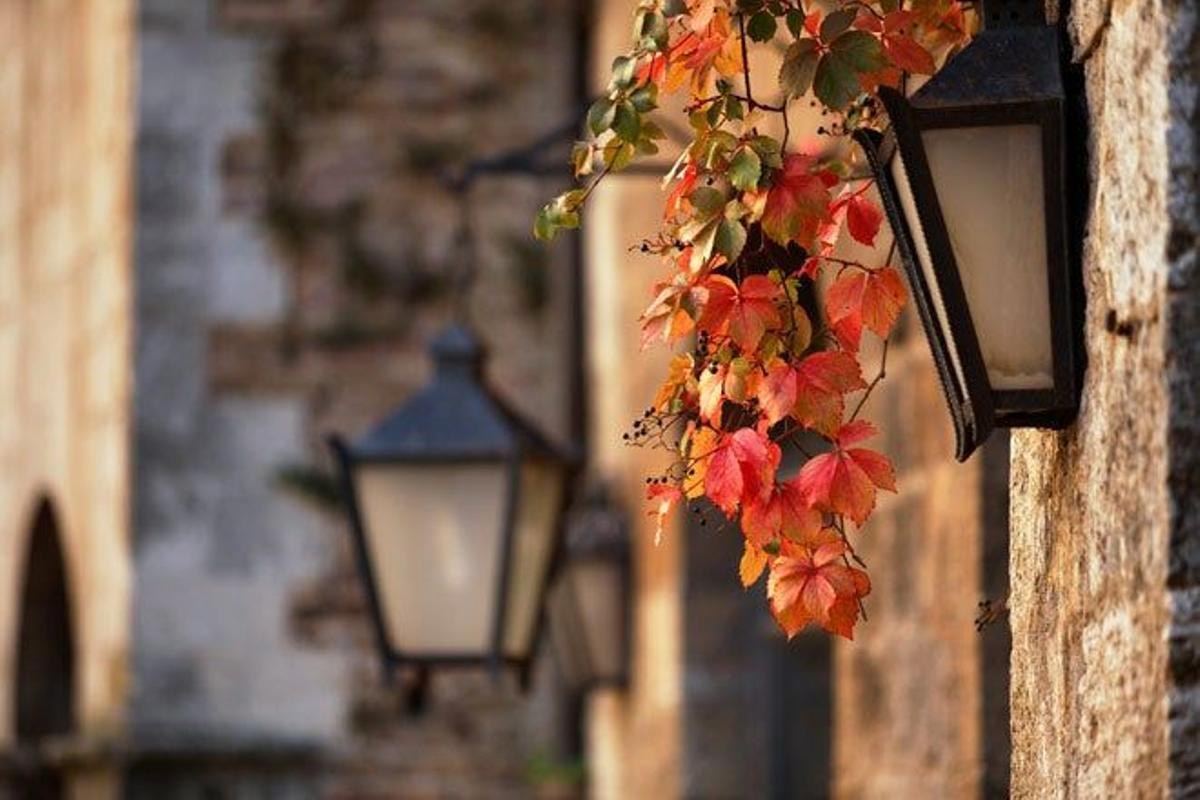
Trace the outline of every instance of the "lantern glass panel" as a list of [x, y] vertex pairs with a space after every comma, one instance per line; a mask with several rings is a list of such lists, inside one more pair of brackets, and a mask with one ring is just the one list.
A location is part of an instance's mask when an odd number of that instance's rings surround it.
[[530, 460], [521, 464], [518, 499], [513, 534], [506, 610], [504, 650], [507, 656], [524, 657], [531, 648], [539, 613], [541, 597], [553, 553], [557, 524], [562, 506], [565, 487], [565, 476], [561, 467], [549, 461]]
[[596, 678], [612, 680], [619, 676], [622, 670], [624, 625], [623, 580], [620, 565], [613, 560], [581, 560], [570, 567], [570, 583], [586, 642], [586, 647], [592, 661], [591, 668]]
[[1054, 358], [1051, 338], [1041, 126], [1031, 124], [925, 129], [921, 134], [931, 174], [992, 390], [1052, 389], [1054, 385]]
[[432, 656], [487, 652], [491, 647], [506, 507], [509, 497], [508, 469], [503, 461], [454, 464], [361, 464], [356, 471], [356, 485], [383, 621], [392, 647], [398, 651]]
[[966, 401], [970, 399], [969, 383], [965, 376], [962, 360], [956, 345], [956, 338], [952, 335], [949, 317], [939, 282], [935, 273], [934, 262], [924, 228], [920, 220], [914, 193], [902, 155], [898, 149], [889, 166], [900, 207], [908, 226], [919, 265], [933, 305], [933, 311], [942, 330], [949, 362]]
[[570, 581], [563, 578], [556, 583], [549, 598], [548, 615], [551, 635], [562, 674], [567, 684], [574, 689], [585, 685], [589, 677], [590, 669], [582, 625]]

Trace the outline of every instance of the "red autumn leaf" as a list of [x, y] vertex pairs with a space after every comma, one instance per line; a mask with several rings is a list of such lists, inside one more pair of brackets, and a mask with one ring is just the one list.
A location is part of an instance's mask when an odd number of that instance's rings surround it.
[[769, 487], [780, 457], [779, 447], [770, 442], [764, 434], [752, 428], [743, 428], [731, 434], [723, 436], [717, 449], [708, 460], [707, 471], [705, 478], [705, 494], [728, 515], [732, 515], [740, 503], [756, 503]]
[[852, 351], [857, 351], [864, 325], [882, 338], [886, 338], [897, 319], [906, 299], [905, 289], [898, 273], [891, 266], [876, 270], [846, 269], [828, 289], [826, 297], [826, 311], [830, 324], [843, 346]]
[[822, 515], [807, 505], [797, 479], [793, 478], [788, 481], [774, 484], [771, 490], [757, 501], [746, 505], [743, 511], [741, 522], [743, 534], [750, 543], [760, 548], [782, 537], [801, 543], [812, 543], [822, 529]]
[[791, 413], [796, 403], [797, 387], [796, 370], [789, 364], [781, 361], [770, 368], [764, 379], [760, 381], [757, 394], [761, 408], [769, 425], [773, 425]]
[[698, 167], [694, 164], [689, 164], [683, 171], [676, 182], [674, 187], [668, 195], [664, 209], [664, 219], [673, 219], [682, 209], [682, 204], [688, 195], [694, 190], [698, 177]]
[[815, 170], [815, 158], [804, 154], [790, 154], [785, 157], [782, 169], [775, 175], [767, 197], [762, 220], [763, 230], [774, 240], [783, 246], [793, 241], [810, 250], [821, 225], [829, 220], [830, 193], [828, 188], [836, 182], [836, 177], [824, 170]]
[[635, 81], [638, 86], [642, 86], [648, 83], [661, 84], [666, 73], [667, 62], [666, 53], [655, 53], [647, 60], [640, 63], [635, 73]]
[[933, 58], [925, 48], [913, 39], [909, 32], [917, 17], [913, 12], [905, 10], [897, 10], [886, 15], [883, 22], [883, 47], [888, 57], [896, 67], [912, 73], [932, 75], [936, 70]]
[[677, 505], [683, 498], [683, 492], [675, 485], [654, 483], [647, 488], [647, 499], [653, 503], [653, 507], [649, 513], [650, 516], [656, 517], [655, 542], [656, 545], [660, 543], [666, 522]]
[[932, 56], [928, 51], [908, 35], [902, 34], [889, 34], [885, 33], [883, 37], [884, 50], [894, 65], [901, 69], [912, 73], [923, 74], [933, 74], [936, 70]]
[[825, 542], [812, 547], [784, 543], [780, 555], [772, 562], [768, 583], [768, 595], [774, 616], [789, 639], [809, 624], [816, 624], [833, 633], [852, 640], [854, 626], [858, 618], [860, 600], [870, 592], [870, 582], [865, 572], [842, 563], [847, 546], [835, 537], [829, 537]]
[[847, 228], [851, 236], [858, 241], [869, 246], [874, 245], [875, 239], [880, 229], [883, 216], [881, 211], [876, 204], [861, 194], [857, 194], [851, 197], [847, 207]]
[[815, 9], [806, 15], [804, 22], [804, 30], [813, 38], [818, 38], [820, 27], [822, 16], [820, 9]]
[[793, 416], [804, 425], [833, 436], [841, 422], [844, 394], [865, 387], [857, 361], [847, 353], [840, 351], [825, 351], [809, 355], [796, 367], [780, 362], [770, 368], [765, 378], [759, 383], [757, 395], [768, 424], [772, 425], [788, 415]]
[[729, 277], [721, 275], [710, 275], [702, 284], [708, 294], [699, 326], [711, 334], [721, 334], [727, 330], [732, 339], [746, 351], [753, 351], [767, 330], [779, 327], [782, 323], [774, 300], [782, 294], [779, 285], [764, 275], [753, 275], [745, 279], [739, 288]]
[[870, 423], [860, 420], [843, 426], [838, 432], [833, 450], [810, 459], [799, 472], [798, 481], [806, 502], [821, 511], [845, 515], [860, 526], [874, 510], [877, 488], [896, 491], [893, 467], [887, 458], [877, 452], [849, 446], [875, 433], [875, 429]]
[[866, 387], [858, 362], [849, 354], [841, 351], [827, 351], [812, 354], [803, 360], [797, 369], [797, 399], [793, 414], [804, 425], [827, 435], [832, 435], [840, 425], [844, 408], [843, 396], [849, 392]]

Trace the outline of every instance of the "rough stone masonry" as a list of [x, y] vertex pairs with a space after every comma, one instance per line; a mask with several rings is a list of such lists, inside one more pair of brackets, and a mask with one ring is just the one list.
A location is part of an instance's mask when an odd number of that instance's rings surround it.
[[1067, 17], [1075, 60], [1084, 65], [1090, 120], [1088, 221], [1083, 253], [1088, 368], [1078, 422], [1063, 433], [1023, 431], [1013, 438], [1011, 512], [1013, 797], [1184, 797], [1200, 792], [1200, 374], [1200, 282], [1197, 263], [1197, 97], [1200, 74], [1196, 3], [1186, 0], [1078, 0]]

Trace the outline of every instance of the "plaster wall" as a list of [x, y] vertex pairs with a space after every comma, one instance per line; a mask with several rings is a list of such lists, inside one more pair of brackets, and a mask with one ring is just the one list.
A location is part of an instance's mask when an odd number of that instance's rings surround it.
[[64, 546], [76, 645], [76, 726], [81, 735], [103, 739], [121, 732], [129, 684], [128, 655], [130, 600], [129, 520], [130, 344], [130, 188], [132, 40], [133, 11], [126, 0], [3, 0], [0, 4], [0, 202], [0, 588], [0, 688], [0, 738], [11, 739], [17, 618], [28, 539], [38, 502], [47, 498], [54, 508]]

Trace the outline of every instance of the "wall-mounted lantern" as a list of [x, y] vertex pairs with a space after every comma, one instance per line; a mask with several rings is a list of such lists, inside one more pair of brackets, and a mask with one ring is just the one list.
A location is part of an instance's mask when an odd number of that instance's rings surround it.
[[595, 687], [624, 685], [627, 679], [630, 626], [630, 544], [625, 518], [603, 491], [596, 491], [572, 514], [567, 526], [565, 559], [557, 580], [551, 592], [548, 609], [551, 638], [566, 682], [573, 690], [584, 691]]
[[1077, 265], [1068, 223], [1067, 112], [1058, 29], [1046, 25], [1040, 0], [987, 0], [982, 10], [985, 30], [910, 98], [894, 90], [879, 90], [892, 127], [883, 135], [865, 130], [855, 136], [867, 152], [954, 418], [958, 442], [957, 457], [963, 461], [996, 427], [1063, 427], [1077, 410], [1081, 361], [1078, 327]]
[[353, 445], [331, 438], [386, 673], [402, 665], [416, 665], [422, 677], [431, 665], [514, 665], [526, 675], [538, 636], [544, 597], [558, 548], [573, 460], [512, 411], [482, 382], [483, 347], [466, 329], [452, 325], [432, 343], [431, 354], [436, 367], [432, 382]]

